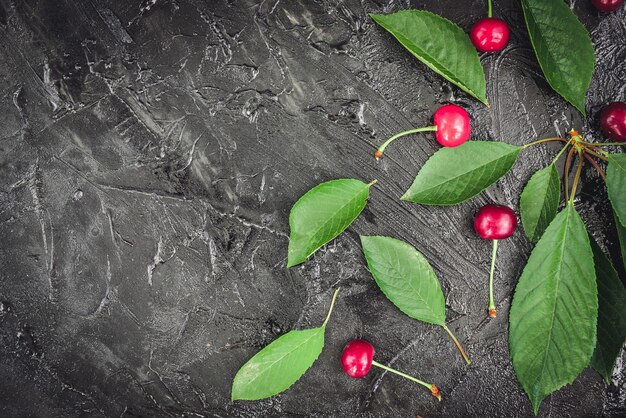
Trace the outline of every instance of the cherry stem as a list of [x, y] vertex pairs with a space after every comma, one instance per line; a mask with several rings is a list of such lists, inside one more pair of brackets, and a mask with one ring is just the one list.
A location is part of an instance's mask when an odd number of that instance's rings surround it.
[[569, 191], [569, 185], [568, 187], [569, 180], [571, 161], [576, 148], [572, 147], [569, 152], [565, 163], [564, 170], [564, 182], [565, 200], [568, 201], [569, 199], [568, 195]]
[[608, 159], [607, 157], [596, 152], [592, 149], [590, 149], [587, 147], [585, 147], [585, 152], [598, 158], [604, 161], [608, 161]]
[[493, 240], [493, 245], [491, 265], [490, 271], [489, 284], [489, 310], [488, 308], [489, 317], [496, 318], [496, 307], [494, 302], [493, 289], [493, 282], [495, 267], [496, 257], [498, 245], [498, 240]]
[[492, 16], [492, 0], [488, 0], [488, 17], [491, 18]]
[[547, 138], [535, 141], [532, 142], [522, 146], [522, 148], [527, 148], [531, 146], [536, 145], [543, 143], [556, 141], [567, 142], [564, 138], [559, 137], [556, 137], [552, 138]]
[[428, 131], [436, 131], [438, 127], [434, 126], [426, 126], [428, 127], [417, 128], [401, 132], [391, 137], [384, 142], [376, 151], [375, 156], [379, 160], [388, 145], [395, 140], [400, 137], [416, 133]]
[[327, 324], [329, 320], [334, 307], [335, 302], [338, 294], [340, 290], [340, 288], [337, 288], [334, 293], [332, 298], [328, 313], [327, 314], [326, 318], [323, 323], [322, 326], [323, 329]]
[[596, 170], [602, 178], [606, 181], [606, 175], [604, 171], [593, 158], [589, 155], [587, 150], [585, 150], [583, 155]]
[[582, 170], [584, 162], [583, 153], [580, 149], [578, 153], [579, 162], [576, 170], [575, 175], [573, 182], [569, 200], [572, 204], [581, 175]]
[[385, 370], [403, 377], [419, 384], [429, 389], [434, 396], [440, 401], [441, 397], [440, 393], [438, 389], [435, 385], [427, 383], [407, 374], [404, 373], [382, 364], [372, 359], [372, 365], [376, 366]]
[[472, 364], [466, 352], [457, 339], [450, 330], [447, 326], [448, 325], [444, 324], [440, 326], [442, 326], [444, 330], [448, 333], [454, 342], [461, 354], [464, 360], [466, 361], [467, 365], [468, 365]]

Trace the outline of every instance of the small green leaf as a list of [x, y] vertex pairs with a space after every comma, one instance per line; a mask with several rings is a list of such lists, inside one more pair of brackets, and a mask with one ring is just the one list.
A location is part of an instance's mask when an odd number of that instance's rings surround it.
[[593, 250], [597, 280], [599, 308], [597, 326], [597, 344], [591, 362], [592, 366], [609, 384], [616, 360], [620, 353], [626, 339], [626, 290], [611, 262], [595, 241], [591, 239], [591, 246]]
[[626, 154], [622, 153], [618, 154], [609, 154], [609, 160], [607, 168], [606, 178], [607, 192], [613, 208], [622, 226], [626, 226]]
[[345, 230], [358, 216], [364, 208], [369, 195], [369, 185], [354, 179], [341, 179], [322, 183], [310, 190], [295, 203], [291, 210], [289, 219], [290, 227], [290, 239], [288, 251], [288, 268], [303, 262], [322, 246], [335, 238]]
[[416, 203], [432, 205], [451, 205], [460, 203], [476, 195], [494, 183], [508, 172], [515, 162], [522, 148], [499, 142], [469, 141], [455, 148], [443, 147], [428, 159], [417, 175], [413, 183], [401, 199]]
[[311, 329], [291, 331], [281, 336], [260, 351], [241, 367], [233, 380], [231, 396], [232, 400], [255, 400], [267, 398], [279, 393], [291, 387], [312, 365], [320, 354], [324, 346], [324, 336], [326, 327], [333, 309], [336, 298], [340, 288], [336, 288], [326, 318], [321, 327]]
[[256, 400], [270, 397], [287, 389], [295, 383], [312, 365], [318, 357], [324, 347], [324, 328], [320, 327], [311, 329], [291, 331], [283, 335], [264, 348], [241, 367], [234, 379], [232, 389], [232, 400]]
[[405, 10], [386, 15], [369, 14], [371, 18], [390, 33], [414, 56], [434, 71], [483, 103], [488, 105], [486, 97], [486, 84], [484, 72], [477, 53], [468, 36], [459, 26], [444, 18], [430, 12], [418, 10]]
[[529, 398], [536, 415], [542, 401], [547, 395], [572, 382], [583, 369], [588, 365], [596, 343], [596, 322], [598, 313], [597, 290], [592, 251], [584, 224], [571, 203], [554, 218], [533, 250], [518, 282], [510, 309], [509, 350], [516, 376]]
[[397, 239], [380, 236], [360, 236], [364, 253], [369, 269], [376, 282], [386, 297], [404, 313], [414, 319], [438, 325], [445, 325], [445, 300], [438, 279], [432, 268], [424, 256], [408, 243]]
[[559, 174], [554, 163], [536, 172], [530, 179], [523, 191], [520, 198], [520, 214], [525, 233], [530, 241], [535, 242], [539, 239], [552, 220], [556, 215], [560, 198], [560, 190], [561, 186]]
[[588, 32], [567, 4], [562, 0], [522, 0], [522, 7], [531, 41], [541, 68], [547, 81], [553, 89], [585, 115], [585, 97], [593, 75], [595, 63], [595, 55], [593, 46]]

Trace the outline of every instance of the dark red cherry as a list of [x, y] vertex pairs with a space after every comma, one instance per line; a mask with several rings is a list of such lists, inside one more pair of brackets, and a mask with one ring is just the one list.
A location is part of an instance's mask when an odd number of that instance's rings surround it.
[[344, 348], [341, 361], [344, 370], [350, 377], [357, 378], [362, 378], [368, 374], [371, 368], [372, 363], [375, 350], [372, 344], [364, 340], [352, 340]]
[[486, 52], [501, 51], [508, 43], [510, 32], [508, 25], [502, 20], [497, 18], [489, 17], [477, 21], [472, 28], [470, 34], [470, 38], [473, 44], [479, 51]]
[[455, 147], [464, 143], [469, 138], [471, 131], [469, 116], [466, 110], [461, 107], [456, 105], [449, 104], [441, 107], [436, 111], [433, 117], [435, 126], [437, 127], [436, 136], [437, 141], [443, 146], [450, 147]]
[[474, 222], [474, 227], [476, 232], [481, 238], [489, 240], [498, 240], [510, 237], [515, 231], [517, 222], [517, 218], [513, 210], [506, 206], [490, 204], [481, 208], [476, 215]]
[[622, 102], [614, 102], [608, 104], [602, 109], [600, 117], [600, 123], [602, 131], [604, 135], [614, 140], [622, 142], [626, 142], [626, 103]]
[[603, 12], [612, 12], [617, 10], [624, 2], [624, 0], [592, 0], [593, 5], [600, 11]]

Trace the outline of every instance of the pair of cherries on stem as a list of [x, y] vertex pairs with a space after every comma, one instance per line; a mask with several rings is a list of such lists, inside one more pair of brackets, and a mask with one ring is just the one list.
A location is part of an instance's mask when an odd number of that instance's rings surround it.
[[470, 135], [471, 131], [469, 116], [466, 110], [459, 106], [451, 104], [447, 104], [439, 108], [435, 113], [433, 117], [434, 125], [409, 130], [396, 134], [385, 141], [376, 151], [374, 155], [377, 160], [381, 159], [387, 146], [392, 142], [401, 137], [411, 134], [428, 131], [435, 131], [436, 140], [443, 146], [448, 147], [456, 147], [466, 142]]
[[364, 378], [369, 372], [372, 365], [403, 377], [419, 384], [429, 389], [432, 395], [436, 397], [440, 402], [441, 396], [439, 389], [433, 384], [427, 383], [409, 375], [377, 362], [373, 359], [375, 350], [372, 344], [365, 340], [358, 339], [348, 342], [343, 351], [341, 359], [341, 363], [344, 370], [347, 375], [354, 378]]

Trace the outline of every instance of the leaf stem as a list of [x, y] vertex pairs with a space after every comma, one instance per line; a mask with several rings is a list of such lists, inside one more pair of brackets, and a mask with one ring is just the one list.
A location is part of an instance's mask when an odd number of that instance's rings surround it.
[[493, 245], [491, 265], [490, 271], [489, 282], [489, 306], [488, 313], [490, 318], [495, 318], [497, 314], [496, 307], [494, 302], [493, 289], [493, 283], [495, 267], [496, 257], [498, 245], [498, 240], [493, 240]]
[[465, 361], [466, 361], [467, 365], [470, 365], [471, 363], [470, 359], [468, 357], [466, 352], [457, 339], [447, 326], [448, 325], [444, 324], [440, 326], [442, 326], [444, 330], [448, 333], [454, 342], [462, 356]]
[[377, 361], [373, 360], [372, 365], [376, 366], [385, 370], [403, 377], [419, 384], [429, 389], [433, 395], [440, 401], [441, 397], [440, 393], [438, 389], [435, 385], [422, 381], [414, 377], [389, 367], [377, 362]]
[[567, 149], [570, 144], [571, 143], [567, 142], [555, 157], [552, 162], [553, 165], [561, 156]]
[[488, 17], [491, 18], [492, 16], [492, 0], [488, 0]]
[[576, 170], [574, 179], [572, 184], [572, 188], [570, 194], [569, 202], [572, 203], [575, 195], [581, 175], [582, 170], [584, 162], [583, 154], [582, 150], [579, 150], [578, 153], [579, 162]]
[[568, 195], [569, 191], [569, 184], [568, 186], [569, 180], [571, 161], [576, 148], [572, 147], [569, 152], [565, 163], [563, 176], [564, 184], [565, 200], [568, 201], [569, 199]]
[[595, 143], [583, 142], [583, 144], [588, 145], [605, 146], [626, 146], [626, 142], [618, 142], [600, 143]]
[[377, 183], [378, 181], [379, 180], [376, 179], [372, 180], [369, 184], [368, 182], [368, 187], [371, 187]]
[[555, 137], [553, 138], [547, 138], [535, 141], [532, 142], [522, 146], [523, 149], [527, 148], [531, 146], [536, 145], [547, 142], [559, 141], [564, 142], [568, 142], [563, 138], [559, 137]]
[[598, 153], [592, 149], [590, 149], [587, 147], [585, 147], [585, 152], [594, 156], [604, 161], [608, 161], [608, 158], [605, 156]]
[[391, 137], [384, 142], [377, 150], [374, 155], [377, 160], [381, 158], [387, 146], [392, 142], [398, 138], [408, 135], [421, 132], [430, 131], [434, 131], [438, 130], [436, 126], [426, 126], [428, 127], [417, 128], [401, 132]]
[[596, 170], [602, 178], [606, 181], [606, 175], [604, 171], [593, 158], [589, 155], [587, 150], [585, 150], [583, 155]]
[[327, 324], [329, 320], [334, 307], [335, 302], [338, 294], [340, 290], [340, 288], [337, 288], [334, 293], [332, 298], [328, 313], [322, 325], [322, 328], [324, 328]]

